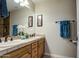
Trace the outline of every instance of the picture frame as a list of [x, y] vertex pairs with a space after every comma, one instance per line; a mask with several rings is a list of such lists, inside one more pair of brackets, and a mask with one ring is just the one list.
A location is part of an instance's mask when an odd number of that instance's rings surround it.
[[28, 27], [33, 27], [33, 16], [29, 16], [28, 19]]
[[38, 27], [42, 27], [43, 25], [43, 15], [41, 14], [42, 15], [37, 15], [37, 25]]

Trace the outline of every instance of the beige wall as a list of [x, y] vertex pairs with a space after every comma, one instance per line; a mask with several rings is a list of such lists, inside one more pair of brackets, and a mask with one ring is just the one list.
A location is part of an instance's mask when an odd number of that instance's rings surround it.
[[76, 0], [77, 10], [77, 30], [78, 40], [77, 51], [77, 56], [79, 59], [79, 0]]
[[[67, 20], [65, 19], [70, 20], [76, 20], [76, 11], [75, 4], [75, 0], [44, 0], [40, 3], [39, 1], [35, 6], [37, 6], [35, 8], [36, 16], [42, 14], [43, 14], [43, 27], [38, 27], [35, 25], [36, 26], [35, 30], [37, 34], [45, 34], [46, 38], [46, 49], [45, 53], [48, 55], [51, 55], [57, 57], [75, 57], [76, 55], [76, 46], [67, 39], [64, 39], [60, 37], [60, 32], [59, 28], [60, 30], [59, 26], [61, 25], [55, 23], [56, 21], [63, 20]], [[74, 32], [73, 33], [74, 35]]]
[[[75, 57], [76, 55], [76, 46], [67, 39], [64, 39], [60, 37], [60, 32], [59, 28], [60, 30], [59, 24], [54, 23], [56, 22], [56, 21], [68, 19], [69, 20], [76, 20], [76, 11], [75, 4], [75, 0], [42, 0], [44, 1], [40, 3], [39, 1], [35, 6], [35, 16], [42, 14], [43, 14], [43, 27], [37, 27], [37, 21], [38, 20], [34, 19], [34, 27], [30, 28], [28, 28], [28, 17], [29, 15], [33, 15], [34, 17], [34, 12], [30, 10], [29, 12], [29, 9], [23, 8], [22, 9], [11, 12], [11, 34], [12, 32], [12, 25], [17, 24], [21, 24], [26, 26], [27, 27], [26, 29], [28, 30], [25, 30], [29, 33], [33, 33], [35, 32], [37, 34], [45, 34], [46, 38], [46, 45], [45, 54], [50, 55], [54, 57]], [[75, 40], [75, 35], [73, 35], [74, 37]], [[74, 33], [75, 32], [71, 33], [74, 34]]]

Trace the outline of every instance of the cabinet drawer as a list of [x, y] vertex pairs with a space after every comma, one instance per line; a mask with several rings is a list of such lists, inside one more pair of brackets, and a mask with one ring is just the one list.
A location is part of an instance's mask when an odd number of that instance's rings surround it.
[[33, 42], [35, 43], [32, 43], [32, 49], [36, 48], [37, 46], [37, 42]]

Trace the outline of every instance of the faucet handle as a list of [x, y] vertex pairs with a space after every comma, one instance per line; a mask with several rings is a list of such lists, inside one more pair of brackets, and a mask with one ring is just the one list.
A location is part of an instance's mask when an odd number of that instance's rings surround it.
[[9, 41], [7, 39], [8, 37], [6, 35], [5, 40], [5, 42]]
[[8, 35], [7, 40], [12, 41], [13, 41], [13, 39], [10, 35], [9, 37]]
[[11, 41], [13, 41], [13, 38], [11, 36]]
[[1, 42], [5, 42], [5, 40], [6, 42], [5, 37], [1, 37], [0, 40], [1, 38]]
[[0, 42], [2, 42], [1, 39], [0, 37]]

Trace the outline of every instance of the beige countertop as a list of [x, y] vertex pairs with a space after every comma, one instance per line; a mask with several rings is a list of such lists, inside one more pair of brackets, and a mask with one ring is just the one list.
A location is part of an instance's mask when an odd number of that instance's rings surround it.
[[43, 37], [45, 36], [35, 36], [37, 37], [32, 37], [27, 39], [21, 40], [23, 39], [19, 39], [11, 41], [0, 43], [0, 56], [1, 56], [7, 53], [17, 49], [22, 47], [33, 42], [34, 41], [40, 40], [38, 39]]

